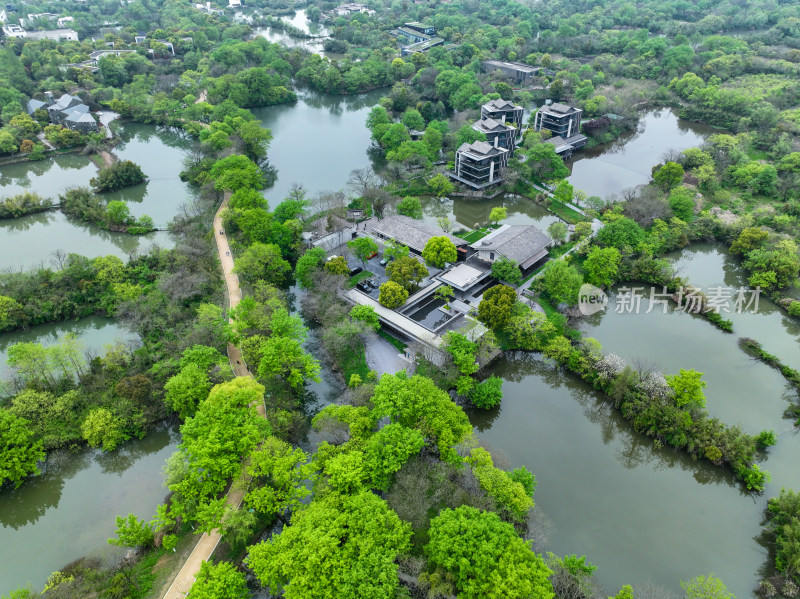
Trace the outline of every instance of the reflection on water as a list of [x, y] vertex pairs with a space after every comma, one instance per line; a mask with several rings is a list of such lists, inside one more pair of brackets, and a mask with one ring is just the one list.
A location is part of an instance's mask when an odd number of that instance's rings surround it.
[[701, 573], [716, 572], [738, 597], [748, 596], [767, 557], [766, 550], [754, 540], [760, 533], [760, 519], [769, 491], [763, 498], [746, 495], [728, 471], [694, 460], [669, 448], [654, 448], [652, 439], [636, 434], [604, 398], [580, 380], [532, 354], [513, 352], [494, 363], [489, 370], [505, 380], [502, 406], [489, 412], [473, 410], [469, 415], [482, 441], [508, 459], [512, 468], [525, 464], [537, 476], [536, 504], [552, 525], [551, 541], [547, 549], [561, 555], [571, 553], [584, 554], [599, 567], [597, 577], [607, 590], [649, 581], [677, 590], [679, 582]]
[[571, 160], [567, 161], [571, 174], [568, 180], [577, 189], [582, 190], [588, 194], [607, 198], [625, 189], [645, 184], [650, 180], [651, 168], [660, 162], [665, 151], [670, 149], [681, 150], [701, 145], [705, 139], [716, 131], [710, 127], [680, 119], [672, 109], [663, 108], [649, 111], [641, 115], [636, 131], [624, 135], [612, 142], [587, 150], [576, 152]]
[[542, 206], [525, 197], [520, 196], [502, 195], [491, 199], [480, 200], [461, 198], [440, 198], [433, 196], [425, 196], [421, 197], [424, 212], [423, 221], [438, 228], [437, 218], [445, 217], [456, 223], [455, 230], [462, 228], [471, 229], [486, 226], [489, 222], [489, 217], [492, 207], [505, 207], [509, 213], [503, 224], [522, 225], [533, 224], [544, 231], [553, 222], [559, 220], [555, 215]]
[[80, 556], [108, 551], [107, 538], [114, 535], [116, 516], [134, 513], [140, 518], [150, 519], [167, 492], [163, 484], [161, 468], [167, 458], [176, 448], [179, 438], [175, 428], [160, 428], [143, 439], [128, 441], [111, 455], [88, 449], [73, 452], [56, 452], [49, 456], [42, 475], [31, 479], [17, 490], [7, 489], [0, 492], [0, 531], [3, 541], [0, 545], [0, 594], [8, 593], [20, 585], [30, 584], [40, 589], [48, 575]]
[[354, 96], [337, 96], [307, 91], [301, 92], [296, 103], [252, 109], [252, 111], [273, 134], [269, 159], [271, 166], [277, 169], [277, 182], [265, 193], [273, 207], [287, 196], [293, 184], [302, 184], [312, 197], [322, 191], [336, 191], [346, 188], [351, 170], [371, 166], [366, 152], [371, 145], [370, 133], [365, 124], [369, 111], [385, 93], [385, 89]]

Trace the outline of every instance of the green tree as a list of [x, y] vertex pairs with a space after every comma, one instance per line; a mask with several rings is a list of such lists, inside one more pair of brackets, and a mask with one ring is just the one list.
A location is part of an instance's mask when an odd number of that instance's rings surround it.
[[501, 329], [506, 325], [511, 317], [512, 310], [517, 298], [516, 293], [512, 288], [505, 285], [498, 285], [491, 288], [484, 293], [478, 307], [478, 319], [483, 323], [494, 330]]
[[249, 246], [241, 256], [235, 259], [235, 265], [234, 272], [239, 275], [247, 282], [252, 285], [259, 281], [265, 281], [272, 285], [279, 286], [286, 282], [292, 271], [290, 264], [282, 258], [281, 251], [277, 245], [257, 242]]
[[580, 288], [583, 283], [583, 278], [579, 272], [573, 267], [562, 260], [552, 260], [546, 264], [541, 278], [539, 282], [541, 288], [551, 300], [557, 304], [564, 303], [568, 305], [575, 305], [578, 301], [578, 296]]
[[496, 223], [507, 218], [507, 208], [503, 207], [497, 206], [490, 209], [489, 221], [492, 223]]
[[302, 256], [298, 259], [295, 269], [295, 276], [300, 287], [308, 289], [314, 286], [314, 275], [317, 269], [320, 268], [325, 259], [326, 252], [323, 247], [307, 249]]
[[263, 174], [257, 165], [247, 156], [239, 155], [233, 155], [221, 159], [215, 162], [209, 171], [209, 176], [215, 181], [214, 185], [215, 189], [236, 191], [244, 188], [263, 189], [265, 182]]
[[250, 596], [245, 577], [232, 563], [223, 561], [215, 564], [204, 560], [186, 599], [246, 599]]
[[551, 572], [540, 557], [531, 550], [530, 543], [519, 538], [512, 525], [503, 522], [496, 513], [482, 511], [470, 506], [462, 506], [455, 509], [444, 509], [431, 522], [429, 535], [431, 540], [424, 549], [430, 564], [439, 574], [440, 579], [450, 579], [458, 597], [466, 599], [522, 599], [532, 597], [539, 599], [553, 599], [554, 593], [548, 578]]
[[526, 164], [535, 178], [541, 181], [562, 179], [569, 176], [569, 170], [565, 165], [562, 158], [556, 153], [554, 144], [549, 143], [535, 143], [528, 151], [528, 157]]
[[389, 260], [394, 260], [401, 257], [409, 256], [409, 248], [402, 244], [390, 240], [385, 243], [383, 257]]
[[44, 460], [46, 456], [40, 441], [35, 440], [29, 421], [14, 414], [4, 408], [0, 408], [0, 486], [9, 480], [18, 488], [26, 476], [31, 473], [39, 474], [37, 463]]
[[424, 119], [418, 110], [409, 107], [403, 114], [401, 118], [402, 123], [409, 129], [412, 130], [423, 131], [425, 128], [425, 123]]
[[427, 181], [429, 188], [434, 192], [437, 197], [444, 197], [453, 192], [454, 186], [448, 177], [442, 173], [437, 173]]
[[756, 227], [748, 227], [743, 229], [735, 241], [730, 246], [730, 252], [734, 254], [747, 254], [753, 250], [761, 247], [766, 241], [769, 235], [767, 230]]
[[393, 599], [398, 586], [396, 557], [408, 550], [411, 530], [380, 498], [368, 491], [352, 495], [329, 494], [315, 500], [306, 508], [293, 514], [290, 526], [285, 527], [280, 534], [252, 547], [246, 561], [261, 583], [274, 591], [280, 591], [286, 599], [365, 597], [377, 599]]
[[125, 432], [119, 418], [117, 418], [108, 408], [95, 408], [88, 413], [81, 427], [83, 437], [91, 447], [100, 447], [106, 451], [112, 451], [122, 442], [130, 438]]
[[399, 201], [396, 206], [397, 213], [412, 218], [419, 220], [423, 219], [423, 209], [420, 200], [416, 197], [408, 196]]
[[446, 263], [455, 263], [457, 260], [457, 249], [453, 242], [446, 236], [434, 236], [428, 240], [422, 252], [422, 256], [428, 264], [442, 269]]
[[345, 258], [342, 256], [335, 256], [325, 262], [324, 269], [328, 272], [339, 275], [349, 275], [350, 269]]
[[701, 408], [705, 406], [705, 396], [703, 390], [706, 386], [706, 382], [701, 380], [704, 374], [693, 369], [691, 370], [680, 369], [678, 375], [668, 375], [665, 377], [669, 386], [673, 390], [675, 403], [680, 407], [687, 406]]
[[96, 177], [90, 179], [90, 184], [94, 189], [95, 192], [101, 192], [114, 191], [125, 187], [139, 184], [145, 181], [146, 177], [140, 167], [131, 161], [118, 161], [109, 166], [101, 168]]
[[442, 285], [434, 290], [434, 296], [439, 299], [445, 302], [445, 305], [447, 305], [454, 295], [453, 289], [448, 285]]
[[420, 262], [416, 259], [409, 256], [403, 256], [389, 263], [386, 267], [386, 272], [389, 276], [390, 280], [403, 287], [406, 291], [411, 292], [417, 289], [420, 283], [429, 273], [428, 269]]
[[599, 230], [596, 236], [597, 242], [602, 246], [611, 247], [615, 247], [622, 251], [630, 251], [635, 250], [646, 240], [646, 232], [633, 220], [623, 217], [606, 224], [603, 228]]
[[351, 308], [350, 313], [351, 318], [364, 322], [371, 328], [376, 331], [380, 329], [380, 322], [379, 317], [372, 306], [364, 305], [359, 305]]
[[363, 454], [365, 468], [369, 474], [371, 487], [384, 491], [388, 491], [393, 476], [411, 456], [418, 454], [425, 444], [422, 434], [417, 430], [405, 427], [398, 423], [390, 423], [383, 427], [375, 434], [370, 437]]
[[565, 180], [561, 180], [553, 193], [553, 199], [563, 203], [568, 203], [572, 201], [575, 194], [574, 187], [570, 183]]
[[164, 386], [165, 393], [164, 401], [168, 408], [178, 413], [180, 418], [185, 419], [194, 415], [198, 406], [208, 395], [211, 385], [207, 375], [207, 369], [203, 369], [195, 363], [189, 363], [181, 369], [179, 373], [170, 378]]
[[300, 508], [302, 499], [311, 494], [304, 482], [314, 474], [314, 465], [308, 462], [308, 456], [300, 448], [293, 448], [287, 443], [275, 437], [268, 437], [260, 447], [251, 453], [249, 462], [246, 467], [247, 473], [252, 479], [251, 486], [244, 499], [246, 505], [266, 517], [280, 516]]
[[401, 305], [408, 299], [409, 293], [404, 287], [393, 281], [387, 281], [379, 287], [379, 303], [384, 306], [391, 309], [397, 308]]
[[116, 530], [117, 538], [109, 538], [107, 543], [118, 546], [133, 548], [145, 548], [151, 546], [154, 540], [153, 526], [139, 519], [134, 514], [130, 513], [127, 517], [116, 516]]
[[25, 314], [22, 305], [14, 299], [8, 296], [0, 295], [0, 331], [5, 331], [14, 329], [25, 321]]
[[683, 179], [684, 174], [684, 170], [682, 166], [672, 161], [668, 161], [653, 174], [653, 179], [656, 184], [666, 191], [668, 191], [680, 184]]
[[674, 215], [687, 223], [693, 218], [695, 209], [694, 194], [691, 190], [685, 187], [677, 187], [671, 191], [668, 197], [668, 201], [672, 210]]
[[123, 201], [116, 200], [108, 202], [106, 209], [108, 217], [113, 224], [128, 224], [131, 220], [130, 211], [127, 204]]
[[588, 282], [599, 287], [606, 287], [611, 285], [617, 280], [621, 259], [621, 255], [618, 249], [614, 247], [604, 248], [592, 247], [588, 254], [583, 266], [586, 273]]
[[565, 223], [559, 220], [557, 220], [550, 224], [547, 230], [548, 234], [556, 243], [561, 244], [566, 240], [568, 229]]
[[429, 378], [418, 376], [409, 377], [402, 371], [397, 374], [384, 374], [375, 388], [372, 400], [374, 407], [374, 415], [379, 419], [387, 416], [394, 422], [419, 430], [428, 443], [434, 443], [442, 459], [452, 463], [459, 463], [461, 460], [454, 448], [472, 433], [472, 428], [464, 411], [451, 400], [448, 394], [440, 389]]
[[470, 397], [472, 404], [479, 408], [485, 409], [489, 409], [499, 405], [502, 399], [502, 379], [493, 375], [478, 384], [471, 392]]
[[681, 581], [681, 585], [685, 592], [687, 599], [735, 599], [734, 595], [730, 593], [722, 581], [713, 574], [706, 576], [698, 576], [693, 578], [688, 581]]
[[378, 252], [378, 245], [371, 237], [360, 237], [347, 242], [347, 246], [351, 249], [359, 260], [366, 266], [367, 260]]
[[314, 381], [319, 382], [320, 363], [303, 349], [299, 341], [294, 339], [272, 336], [261, 347], [261, 359], [258, 365], [258, 376], [265, 379], [282, 380], [286, 382], [293, 388], [297, 388], [303, 385], [305, 381]]
[[498, 280], [513, 285], [519, 285], [522, 281], [522, 273], [515, 261], [507, 258], [504, 255], [492, 262], [491, 271], [491, 275]]

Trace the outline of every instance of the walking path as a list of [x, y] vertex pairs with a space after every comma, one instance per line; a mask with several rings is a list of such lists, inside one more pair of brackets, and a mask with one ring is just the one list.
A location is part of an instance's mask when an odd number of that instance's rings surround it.
[[[218, 529], [208, 533], [204, 533], [187, 559], [162, 599], [183, 599], [189, 592], [201, 567], [202, 563], [210, 558], [220, 541], [222, 535]], [[237, 275], [233, 273], [234, 262], [226, 236], [223, 232], [221, 213], [227, 208], [231, 193], [226, 192], [224, 199], [213, 220], [215, 237], [221, 266], [226, 284], [230, 309], [235, 308], [241, 300], [242, 296]], [[252, 376], [244, 362], [240, 349], [232, 344], [228, 344], [228, 356], [232, 368], [236, 377], [248, 377]], [[238, 508], [246, 491], [246, 484], [233, 484], [230, 488], [225, 502], [234, 509]], [[260, 402], [256, 407], [261, 416], [265, 417], [265, 406]]]

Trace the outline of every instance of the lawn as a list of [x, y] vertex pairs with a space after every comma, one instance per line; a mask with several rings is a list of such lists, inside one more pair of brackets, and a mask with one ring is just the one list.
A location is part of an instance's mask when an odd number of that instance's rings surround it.
[[400, 351], [403, 352], [406, 350], [407, 346], [406, 344], [396, 339], [382, 329], [380, 329], [377, 334], [386, 340], [390, 343]]
[[498, 227], [497, 225], [489, 225], [489, 226], [479, 229], [474, 230], [468, 234], [460, 236], [466, 242], [471, 244], [481, 239]]

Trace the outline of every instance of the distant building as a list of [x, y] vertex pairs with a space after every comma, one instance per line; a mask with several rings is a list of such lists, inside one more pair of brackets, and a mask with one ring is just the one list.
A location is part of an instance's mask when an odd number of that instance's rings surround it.
[[51, 123], [62, 125], [68, 128], [85, 133], [98, 130], [97, 124], [88, 107], [79, 97], [68, 94], [62, 95], [58, 100], [54, 100], [52, 92], [45, 92], [45, 101], [30, 99], [27, 104], [27, 112], [32, 115], [37, 109], [46, 109]]
[[74, 30], [70, 29], [55, 29], [57, 30], [31, 31], [27, 32], [27, 38], [35, 40], [46, 39], [50, 39], [56, 41], [79, 41], [78, 33]]
[[492, 119], [499, 122], [511, 124], [516, 130], [516, 138], [521, 137], [523, 122], [523, 108], [503, 99], [489, 101], [481, 107], [481, 115], [482, 119]]
[[67, 17], [62, 17], [58, 18], [57, 22], [57, 26], [59, 29], [63, 28], [69, 23], [73, 23], [74, 21], [74, 17], [70, 16], [65, 16]]
[[204, 3], [197, 3], [193, 6], [197, 9], [207, 13], [211, 15], [220, 14], [224, 14], [224, 10], [219, 9], [212, 7], [211, 3], [212, 2], [208, 1]]
[[401, 56], [407, 56], [419, 52], [423, 53], [433, 47], [444, 45], [444, 39], [437, 37], [432, 38], [428, 39], [405, 46], [401, 46]]
[[545, 129], [560, 137], [567, 138], [579, 132], [580, 128], [582, 110], [560, 103], [554, 103], [549, 105], [545, 105], [540, 108], [535, 117], [534, 126], [534, 130], [539, 131]]
[[229, 8], [238, 8], [242, 7], [242, 3], [241, 0], [228, 0], [228, 4]]
[[5, 9], [0, 9], [0, 23], [6, 23], [8, 20], [7, 13]]
[[500, 71], [506, 76], [512, 79], [517, 83], [524, 83], [528, 82], [542, 70], [538, 67], [534, 67], [523, 63], [515, 62], [488, 60], [481, 63], [482, 72], [487, 73], [495, 71]]
[[397, 27], [397, 34], [409, 40], [410, 42], [415, 43], [421, 42], [429, 40], [432, 36], [420, 32], [406, 27]]
[[430, 37], [435, 35], [436, 31], [434, 26], [423, 25], [422, 23], [416, 22], [410, 22], [404, 24], [404, 28], [417, 32]]
[[335, 14], [339, 16], [348, 16], [354, 14], [358, 14], [362, 13], [371, 15], [376, 14], [374, 10], [368, 8], [365, 4], [359, 3], [345, 3], [334, 9]]
[[465, 143], [461, 145], [456, 152], [455, 159], [455, 172], [448, 173], [452, 178], [475, 189], [481, 189], [502, 181], [502, 174], [507, 165], [510, 153], [507, 149], [495, 146], [483, 141], [478, 141], [471, 144]]
[[565, 158], [569, 158], [575, 150], [583, 148], [587, 142], [587, 137], [582, 134], [576, 134], [566, 138], [558, 136], [553, 136], [545, 142], [552, 144], [555, 148], [556, 153]]
[[548, 255], [548, 249], [552, 244], [552, 240], [544, 233], [533, 225], [503, 225], [470, 246], [477, 252], [477, 258], [485, 262], [491, 263], [502, 257], [515, 261], [523, 271], [528, 269]]
[[27, 37], [27, 32], [21, 27], [17, 25], [13, 25], [9, 24], [2, 27], [2, 31], [6, 37], [21, 38]]
[[392, 215], [385, 218], [372, 227], [371, 234], [379, 239], [392, 240], [407, 246], [415, 254], [421, 254], [430, 237], [445, 236], [458, 247], [467, 245], [467, 242], [450, 234], [443, 232], [439, 229], [423, 222], [403, 215]]

